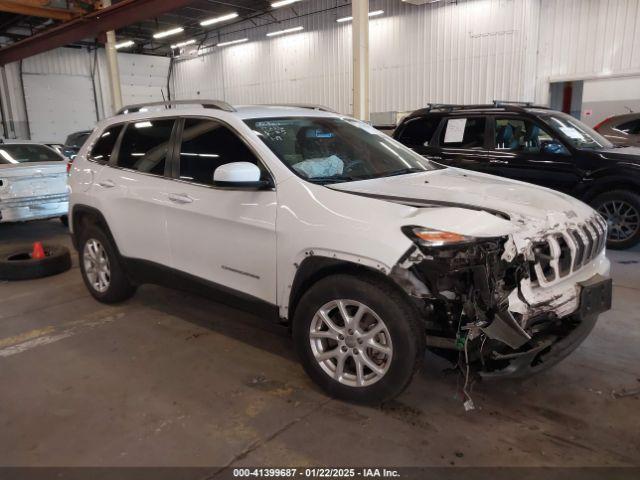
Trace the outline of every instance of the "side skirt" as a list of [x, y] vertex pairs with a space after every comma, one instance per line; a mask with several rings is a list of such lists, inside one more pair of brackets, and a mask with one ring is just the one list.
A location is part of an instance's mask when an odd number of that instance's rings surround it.
[[282, 323], [278, 306], [258, 298], [202, 278], [149, 261], [125, 257], [121, 257], [126, 273], [132, 281], [139, 284], [154, 284], [166, 287], [190, 292], [229, 306], [248, 312], [277, 323]]

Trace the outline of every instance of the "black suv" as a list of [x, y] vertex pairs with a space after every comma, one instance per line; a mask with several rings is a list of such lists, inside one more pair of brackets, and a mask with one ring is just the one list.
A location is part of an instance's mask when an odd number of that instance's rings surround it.
[[403, 119], [393, 133], [393, 137], [429, 159], [450, 166], [463, 168], [537, 184], [570, 194], [588, 203], [606, 218], [609, 226], [607, 247], [615, 249], [628, 248], [640, 242], [640, 147], [617, 147], [592, 129], [569, 115], [540, 106], [497, 101], [490, 105], [432, 105], [414, 112]]

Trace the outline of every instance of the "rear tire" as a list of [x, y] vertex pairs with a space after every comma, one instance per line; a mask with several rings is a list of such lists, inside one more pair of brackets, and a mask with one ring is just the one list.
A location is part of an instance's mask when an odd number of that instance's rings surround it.
[[640, 195], [627, 190], [617, 190], [609, 192], [603, 193], [594, 198], [590, 205], [604, 217], [608, 224], [608, 229], [607, 248], [612, 249], [626, 249], [632, 247], [640, 242]]
[[129, 281], [115, 248], [109, 238], [99, 227], [89, 226], [81, 232], [79, 248], [79, 258], [80, 268], [84, 282], [92, 296], [102, 303], [115, 303], [123, 301], [131, 297], [135, 292], [137, 287]]
[[[293, 323], [293, 335], [295, 346], [301, 362], [308, 375], [331, 396], [348, 401], [366, 404], [381, 404], [398, 396], [408, 385], [423, 361], [425, 348], [425, 334], [416, 310], [404, 293], [387, 283], [374, 277], [340, 274], [324, 278], [312, 286], [302, 297], [296, 308]], [[346, 313], [348, 321], [343, 321]]]
[[68, 215], [64, 215], [60, 217], [59, 218], [62, 224], [66, 227], [68, 227]]

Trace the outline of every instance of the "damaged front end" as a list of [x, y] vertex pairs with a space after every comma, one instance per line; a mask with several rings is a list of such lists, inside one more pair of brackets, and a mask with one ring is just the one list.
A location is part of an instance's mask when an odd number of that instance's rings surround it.
[[[521, 241], [509, 236], [490, 238], [469, 238], [458, 235], [449, 239], [431, 235], [429, 230], [418, 227], [404, 227], [403, 232], [415, 242], [393, 269], [390, 275], [413, 299], [423, 314], [428, 348], [453, 362], [465, 362], [460, 366], [470, 367], [484, 376], [525, 376], [547, 368], [564, 358], [580, 344], [593, 328], [598, 314], [610, 307], [611, 282], [596, 274], [583, 281], [567, 281], [573, 274], [601, 253], [607, 229], [596, 220], [597, 228], [593, 226], [593, 240], [580, 242], [570, 239], [571, 231], [543, 236], [542, 239]], [[563, 286], [549, 289], [555, 282]]]

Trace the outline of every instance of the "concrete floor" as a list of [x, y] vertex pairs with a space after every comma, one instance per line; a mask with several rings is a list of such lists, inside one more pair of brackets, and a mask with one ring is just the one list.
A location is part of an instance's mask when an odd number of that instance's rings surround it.
[[[428, 354], [422, 371], [401, 398], [383, 409], [366, 408], [331, 400], [313, 385], [296, 361], [287, 331], [263, 320], [195, 296], [153, 286], [143, 286], [132, 300], [117, 306], [100, 305], [85, 291], [74, 255], [74, 269], [61, 275], [32, 281], [0, 283], [0, 465], [115, 466], [333, 465], [424, 466], [573, 466], [640, 465], [640, 400], [638, 394], [616, 398], [613, 392], [640, 388], [640, 249], [623, 252], [611, 252], [614, 282], [614, 309], [603, 316], [593, 333], [574, 354], [553, 370], [525, 381], [498, 381], [476, 384], [473, 397], [478, 410], [465, 413], [458, 391], [459, 377], [443, 373], [444, 363]], [[40, 239], [70, 244], [64, 228], [56, 220], [18, 225], [0, 225], [0, 248]]]

